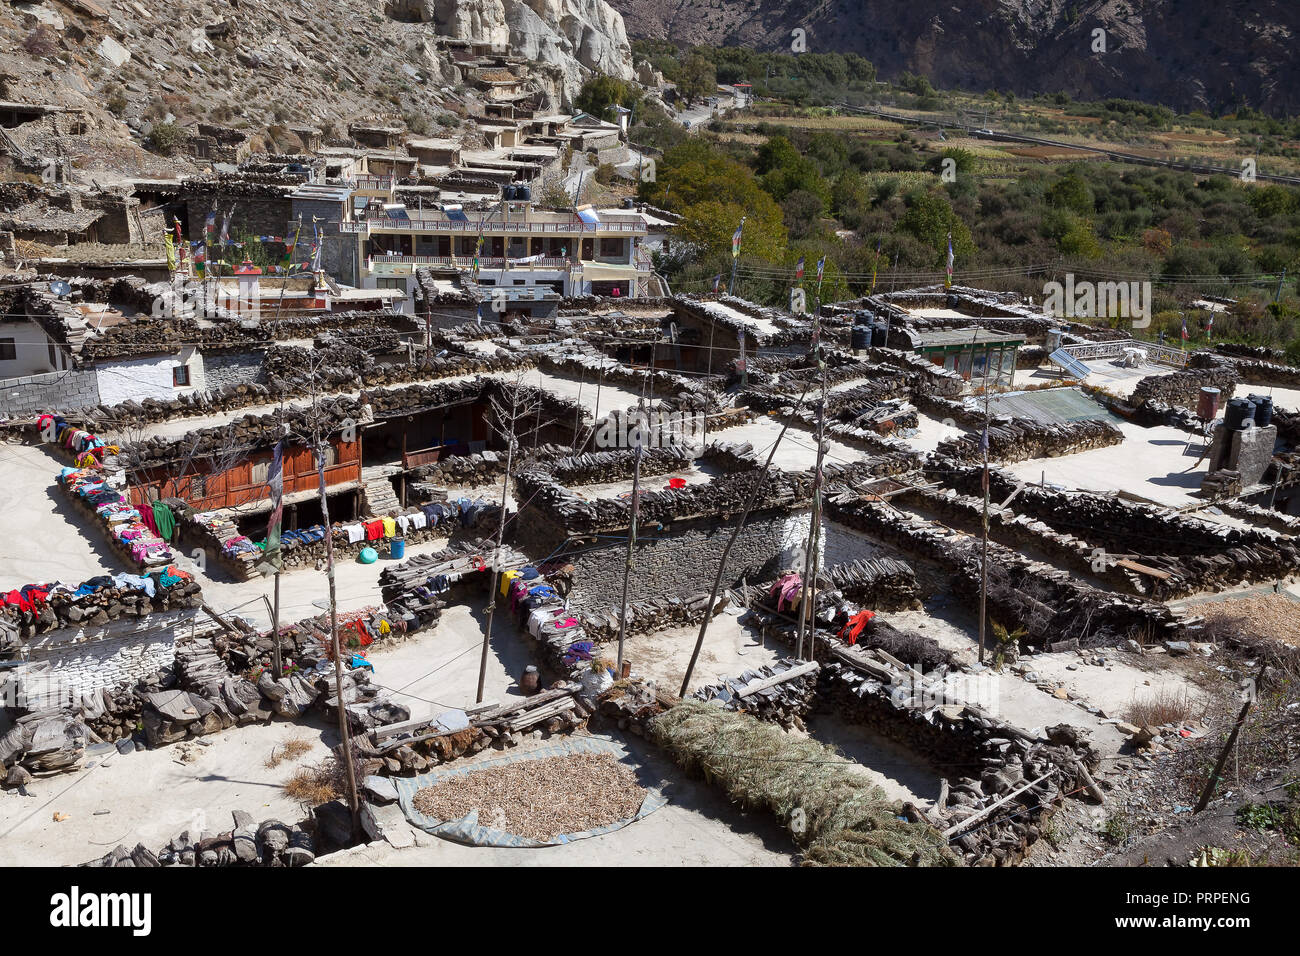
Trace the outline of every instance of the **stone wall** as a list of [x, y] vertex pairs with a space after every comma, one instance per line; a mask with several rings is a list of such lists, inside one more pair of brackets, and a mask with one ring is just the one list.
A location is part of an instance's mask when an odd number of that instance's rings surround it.
[[[643, 524], [635, 547], [628, 593], [629, 601], [643, 601], [658, 597], [689, 597], [708, 590], [735, 524], [711, 520], [662, 529]], [[783, 564], [781, 558], [802, 542], [795, 528], [791, 527], [784, 513], [752, 513], [732, 550], [722, 584], [726, 587], [738, 586], [743, 579], [770, 579]], [[621, 605], [626, 549], [625, 541], [601, 538], [599, 545], [577, 544], [555, 555], [555, 560], [564, 560], [574, 565], [572, 601], [581, 607]]]
[[64, 371], [25, 376], [0, 382], [0, 414], [15, 416], [38, 414], [51, 409], [69, 409], [93, 407], [101, 402], [97, 376], [94, 370], [80, 369], [69, 369]]
[[209, 391], [241, 385], [265, 382], [266, 378], [262, 365], [265, 354], [262, 350], [249, 352], [209, 353], [204, 355], [206, 386]]

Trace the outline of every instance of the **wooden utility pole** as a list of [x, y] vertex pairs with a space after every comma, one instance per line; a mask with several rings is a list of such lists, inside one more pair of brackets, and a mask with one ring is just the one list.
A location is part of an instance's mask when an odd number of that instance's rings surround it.
[[517, 380], [512, 391], [509, 429], [506, 436], [507, 452], [494, 554], [492, 558], [492, 568], [484, 634], [481, 652], [476, 694], [476, 703], [483, 703], [487, 664], [501, 569], [501, 557], [506, 519], [506, 511], [516, 438], [519, 399], [518, 390], [521, 383]]
[[803, 392], [783, 424], [782, 428], [771, 448], [769, 454], [750, 491], [743, 510], [721, 557], [694, 649], [684, 676], [679, 696], [686, 697], [692, 674], [702, 648], [730, 553], [745, 523], [767, 475], [776, 452], [796, 412], [802, 405], [809, 388], [805, 385]]
[[812, 656], [815, 656], [816, 631], [815, 602], [816, 579], [820, 565], [821, 486], [825, 451], [825, 422], [827, 395], [827, 383], [820, 345], [820, 293], [814, 317], [812, 343], [814, 359], [820, 375], [821, 392], [818, 411], [817, 454], [814, 475], [813, 500], [807, 548], [805, 554], [796, 654], [799, 659], [804, 659], [804, 642], [806, 629], [810, 620], [812, 631], [809, 640]]
[[[985, 393], [984, 424], [980, 442], [982, 451], [983, 466], [982, 473], [983, 501], [980, 609], [978, 645], [978, 659], [980, 664], [984, 664], [987, 620], [986, 608], [988, 583], [988, 549], [990, 492], [989, 453], [989, 437], [991, 389], [988, 379], [988, 366], [986, 360], [984, 382]], [[972, 350], [972, 369], [974, 364], [974, 344]]]
[[315, 393], [313, 388], [313, 424], [315, 433], [313, 444], [317, 462], [320, 502], [325, 533], [330, 615], [331, 650], [333, 655], [339, 730], [344, 757], [352, 822], [352, 832], [355, 837], [359, 827], [359, 801], [347, 713], [344, 702], [341, 654], [339, 638], [333, 537], [329, 530], [331, 526], [325, 476], [325, 449], [327, 434], [323, 439]]
[[[616, 675], [621, 678], [623, 665], [626, 627], [628, 611], [628, 596], [639, 514], [640, 476], [648, 421], [645, 411], [645, 393], [646, 385], [644, 381], [642, 391], [638, 401], [638, 421], [636, 431], [631, 516], [627, 544], [620, 610], [617, 650]], [[647, 370], [646, 383], [649, 378], [649, 370]]]
[[1232, 750], [1258, 695], [1268, 664], [1261, 659], [1260, 668], [1238, 714], [1232, 730], [1217, 760], [1210, 777], [1193, 812], [1199, 813], [1205, 809], [1212, 798]]

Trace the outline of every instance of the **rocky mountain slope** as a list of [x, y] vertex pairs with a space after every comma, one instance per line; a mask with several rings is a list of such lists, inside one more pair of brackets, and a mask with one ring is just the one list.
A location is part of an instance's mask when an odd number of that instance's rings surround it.
[[[357, 119], [402, 118], [417, 132], [435, 132], [439, 116], [464, 112], [469, 95], [454, 52], [437, 42], [440, 37], [498, 45], [502, 51], [528, 60], [529, 81], [558, 109], [567, 106], [592, 70], [631, 78], [631, 54], [621, 16], [602, 0], [304, 0], [180, 0], [164, 8], [143, 0], [11, 0], [0, 4], [0, 99], [80, 109], [85, 120], [80, 130], [48, 130], [75, 168], [110, 180], [115, 172], [163, 176], [187, 164], [143, 153], [140, 145], [156, 124], [207, 122], [243, 128], [271, 151], [295, 149], [293, 126], [312, 126], [329, 136], [345, 136], [348, 124]], [[43, 134], [39, 123], [8, 131], [14, 141]]]
[[[1012, 90], [1020, 94], [1064, 91], [1079, 99], [1119, 97], [1158, 102], [1180, 110], [1231, 108], [1242, 103], [1276, 114], [1300, 114], [1300, 62], [1293, 54], [1300, 28], [1300, 5], [1291, 0], [950, 0], [646, 0], [611, 0], [630, 26], [634, 37], [790, 51], [792, 29], [805, 28], [809, 52], [856, 52], [870, 59], [887, 79], [905, 70], [926, 74], [939, 87]], [[1096, 29], [1105, 30], [1106, 53], [1093, 52]]]

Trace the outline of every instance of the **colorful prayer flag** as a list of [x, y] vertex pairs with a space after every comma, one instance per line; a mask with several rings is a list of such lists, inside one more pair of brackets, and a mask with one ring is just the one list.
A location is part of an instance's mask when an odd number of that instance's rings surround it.
[[950, 289], [952, 286], [954, 261], [954, 254], [951, 233], [950, 232], [947, 237], [946, 277], [945, 288]]
[[733, 259], [738, 258], [740, 252], [741, 240], [743, 229], [744, 219], [742, 218], [741, 222], [734, 233], [732, 240], [732, 249]]
[[805, 259], [802, 255], [796, 263], [795, 277], [798, 281], [803, 278], [805, 269]]

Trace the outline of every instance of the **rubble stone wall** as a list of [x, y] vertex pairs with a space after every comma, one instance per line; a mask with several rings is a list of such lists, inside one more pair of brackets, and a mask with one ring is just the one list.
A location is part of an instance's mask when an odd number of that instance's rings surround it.
[[262, 365], [266, 353], [260, 351], [231, 353], [208, 353], [204, 355], [206, 386], [209, 391], [242, 385], [265, 383], [266, 377]]
[[[643, 601], [658, 597], [689, 597], [708, 590], [735, 524], [713, 520], [665, 529], [642, 525], [634, 552], [628, 595], [630, 601]], [[770, 579], [787, 561], [792, 549], [802, 541], [783, 513], [751, 514], [730, 555], [722, 586], [733, 587], [745, 580]], [[572, 599], [577, 606], [619, 606], [621, 602], [627, 543], [614, 539], [601, 539], [601, 546], [578, 545], [572, 550], [555, 556], [574, 565]]]
[[0, 414], [15, 416], [38, 414], [51, 409], [95, 407], [101, 400], [95, 370], [69, 369], [64, 371], [25, 376], [0, 382]]

